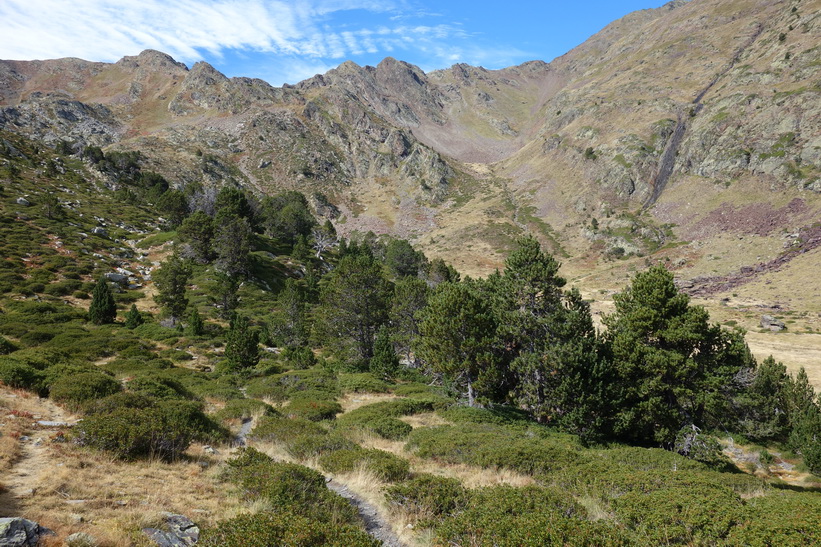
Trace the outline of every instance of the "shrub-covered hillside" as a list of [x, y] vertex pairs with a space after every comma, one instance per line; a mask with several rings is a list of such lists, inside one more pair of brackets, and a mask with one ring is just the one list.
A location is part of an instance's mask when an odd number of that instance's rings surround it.
[[55, 148], [0, 132], [0, 405], [6, 418], [0, 426], [0, 508], [5, 516], [23, 516], [54, 530], [58, 542], [82, 532], [101, 545], [151, 545], [144, 528], [163, 527], [163, 512], [182, 513], [199, 524], [201, 545], [511, 545], [805, 545], [821, 542], [821, 414], [818, 398], [804, 374], [792, 376], [772, 358], [757, 364], [740, 332], [722, 329], [674, 287], [672, 275], [659, 265], [637, 274], [619, 296], [602, 332], [595, 330], [588, 303], [559, 274], [560, 264], [532, 238], [521, 238], [501, 271], [482, 279], [463, 278], [443, 260], [429, 260], [406, 241], [367, 233], [344, 240], [314, 206], [321, 198], [292, 191], [265, 197], [236, 185], [227, 172], [221, 186], [174, 183], [152, 172], [139, 153], [76, 147], [66, 141]]

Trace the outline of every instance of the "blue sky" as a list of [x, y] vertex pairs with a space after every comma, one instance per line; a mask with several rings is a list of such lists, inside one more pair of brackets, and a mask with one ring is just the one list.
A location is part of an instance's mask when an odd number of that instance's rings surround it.
[[341, 0], [0, 0], [0, 58], [25, 60], [70, 57], [110, 62], [149, 48], [161, 50], [189, 65], [203, 59], [228, 76], [260, 77], [274, 85], [297, 82], [350, 60], [362, 65], [374, 65], [387, 56], [407, 61], [429, 71], [462, 62], [494, 69], [537, 59], [548, 61], [572, 49], [613, 20], [635, 10], [659, 7], [667, 1], [651, 0], [591, 0], [574, 3], [552, 1], [523, 1]]

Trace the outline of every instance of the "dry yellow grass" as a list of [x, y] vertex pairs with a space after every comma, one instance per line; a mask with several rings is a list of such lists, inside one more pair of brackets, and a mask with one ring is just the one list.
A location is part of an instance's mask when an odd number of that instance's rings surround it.
[[[7, 490], [0, 495], [0, 515], [27, 517], [55, 531], [54, 545], [62, 545], [62, 539], [73, 532], [86, 532], [97, 538], [102, 546], [149, 545], [138, 530], [159, 523], [159, 512], [169, 511], [185, 514], [200, 525], [205, 526], [247, 510], [238, 499], [229, 495], [218, 477], [218, 465], [229, 456], [229, 448], [218, 447], [219, 455], [206, 454], [201, 445], [192, 446], [181, 461], [169, 464], [156, 461], [120, 462], [103, 453], [82, 448], [68, 442], [60, 442], [59, 429], [38, 427], [36, 420], [74, 421], [75, 417], [60, 409], [52, 401], [1, 387], [0, 411], [5, 414], [0, 431], [0, 467]], [[20, 441], [21, 436], [29, 436], [29, 441]]]
[[348, 393], [338, 400], [342, 407], [344, 412], [349, 412], [358, 408], [383, 401], [389, 401], [398, 399], [398, 396], [391, 394], [365, 393]]

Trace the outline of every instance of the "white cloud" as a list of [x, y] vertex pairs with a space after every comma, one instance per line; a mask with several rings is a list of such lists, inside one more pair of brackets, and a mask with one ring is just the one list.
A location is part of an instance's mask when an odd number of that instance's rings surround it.
[[[97, 61], [115, 61], [126, 55], [134, 55], [145, 49], [157, 49], [189, 64], [203, 59], [205, 53], [220, 60], [229, 50], [233, 55], [268, 53], [278, 58], [274, 64], [281, 69], [271, 82], [295, 82], [333, 67], [337, 60], [364, 55], [426, 55], [421, 63], [430, 66], [446, 66], [458, 60], [468, 61], [477, 60], [497, 66], [495, 59], [508, 59], [516, 51], [484, 50], [471, 43], [475, 37], [457, 24], [423, 24], [425, 19], [441, 15], [408, 8], [407, 0], [75, 0], [0, 0], [0, 59], [39, 59], [74, 57]], [[417, 20], [412, 24], [398, 22], [411, 18]], [[344, 17], [343, 12], [353, 12], [356, 17]], [[366, 18], [353, 10], [364, 10]]]

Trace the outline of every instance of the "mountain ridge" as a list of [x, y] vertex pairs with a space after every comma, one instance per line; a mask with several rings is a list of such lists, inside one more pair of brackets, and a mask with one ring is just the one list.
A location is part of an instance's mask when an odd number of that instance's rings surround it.
[[[671, 240], [654, 236], [675, 218], [671, 189], [685, 183], [695, 195], [710, 195], [723, 184], [728, 204], [742, 198], [749, 184], [760, 197], [772, 192], [806, 201], [809, 211], [818, 211], [820, 113], [817, 106], [819, 53], [818, 42], [818, 2], [786, 2], [690, 0], [628, 14], [550, 64], [535, 60], [495, 71], [461, 64], [428, 73], [390, 56], [373, 68], [348, 61], [322, 75], [278, 88], [256, 79], [225, 76], [204, 61], [189, 67], [151, 49], [110, 64], [73, 59], [0, 62], [0, 124], [52, 143], [62, 140], [141, 151], [177, 186], [196, 181], [242, 184], [263, 193], [286, 187], [324, 195], [338, 207], [340, 232], [390, 232], [413, 240], [437, 255], [456, 254], [461, 266], [479, 274], [500, 266], [501, 252], [519, 231], [530, 230], [555, 252], [566, 251], [569, 257], [623, 250], [628, 255], [645, 254]], [[647, 209], [630, 229], [649, 236], [625, 237], [589, 230], [590, 220]], [[467, 239], [476, 240], [474, 252], [445, 243]], [[695, 208], [702, 217], [716, 208], [706, 203]], [[683, 233], [699, 232], [696, 226], [673, 227]], [[200, 153], [219, 168], [205, 168]], [[610, 232], [621, 229], [610, 221]], [[801, 226], [783, 225], [788, 232]]]

